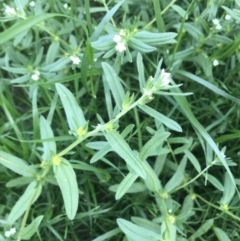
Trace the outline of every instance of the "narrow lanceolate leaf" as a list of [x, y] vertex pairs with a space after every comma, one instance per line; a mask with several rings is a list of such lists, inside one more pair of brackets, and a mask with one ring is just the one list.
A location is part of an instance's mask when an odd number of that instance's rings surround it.
[[220, 202], [222, 205], [229, 204], [233, 197], [236, 189], [232, 182], [232, 181], [228, 173], [225, 173], [224, 178], [224, 190], [223, 195], [220, 201]]
[[178, 123], [173, 120], [162, 114], [150, 107], [145, 105], [140, 105], [139, 108], [149, 115], [157, 119], [158, 120], [170, 129], [180, 132], [182, 132], [182, 128], [181, 127]]
[[[42, 116], [40, 118], [40, 131], [41, 139], [53, 138], [54, 137], [53, 132], [48, 121]], [[45, 141], [41, 144], [43, 144], [43, 154], [42, 156], [43, 160], [50, 160], [52, 153], [56, 153], [56, 145], [55, 141]]]
[[86, 122], [83, 112], [81, 108], [77, 102], [74, 96], [64, 85], [57, 83], [56, 86], [57, 91], [61, 99], [67, 119], [69, 127], [71, 131], [75, 131], [80, 127], [85, 127], [83, 126], [87, 123]]
[[29, 240], [36, 232], [37, 231], [40, 224], [44, 216], [42, 215], [40, 216], [39, 216], [32, 221], [31, 224], [30, 224], [23, 229], [21, 233], [21, 240]]
[[15, 37], [25, 31], [26, 31], [40, 22], [52, 17], [59, 16], [63, 16], [64, 18], [64, 15], [60, 14], [47, 13], [43, 14], [29, 17], [26, 19], [19, 22], [18, 22], [11, 27], [6, 29], [5, 31], [0, 34], [0, 45]]
[[113, 96], [113, 97], [115, 101], [118, 106], [120, 110], [125, 97], [125, 92], [120, 81], [120, 80], [115, 71], [110, 65], [104, 62], [103, 61], [102, 66], [103, 70], [107, 81]]
[[144, 179], [145, 184], [150, 191], [157, 192], [160, 190], [162, 190], [162, 187], [159, 179], [157, 175], [153, 169], [152, 168], [147, 161], [144, 161], [145, 170], [147, 170], [146, 173], [147, 171], [147, 176], [145, 180]]
[[152, 52], [156, 50], [156, 48], [146, 44], [143, 42], [135, 38], [131, 37], [128, 43], [129, 46], [134, 49], [140, 52], [141, 53], [145, 53]]
[[63, 197], [65, 209], [68, 217], [71, 220], [73, 220], [76, 214], [78, 206], [78, 187], [77, 182], [76, 175], [71, 165], [68, 161], [63, 158], [61, 158], [61, 160], [60, 165], [56, 166], [54, 166], [54, 172]]
[[193, 234], [193, 235], [190, 236], [189, 241], [195, 241], [196, 238], [200, 237], [204, 234], [212, 227], [213, 223], [213, 219], [209, 219], [211, 220], [208, 220], [199, 227]]
[[188, 150], [184, 150], [184, 153], [188, 158], [196, 170], [200, 173], [201, 171], [201, 167], [198, 161], [194, 155], [189, 151]]
[[36, 174], [35, 168], [33, 166], [29, 166], [25, 161], [13, 155], [0, 150], [0, 164], [4, 165], [4, 166], [18, 174], [22, 175], [23, 176], [29, 176], [27, 177], [35, 176]]
[[144, 42], [144, 43], [156, 46], [169, 43], [176, 43], [176, 40], [173, 38], [175, 38], [177, 34], [172, 32], [162, 33], [153, 33], [146, 31], [139, 31], [133, 36], [140, 41]]
[[168, 132], [156, 132], [154, 136], [145, 144], [141, 150], [140, 154], [139, 156], [142, 161], [146, 160], [149, 156], [159, 155], [158, 154], [161, 150], [160, 148], [162, 144], [170, 135], [170, 133]]
[[128, 173], [124, 178], [120, 184], [117, 189], [116, 195], [115, 196], [116, 200], [120, 199], [128, 190], [132, 185], [138, 177], [137, 175], [130, 173]]
[[224, 191], [224, 189], [223, 185], [219, 182], [217, 178], [216, 178], [210, 174], [209, 173], [207, 174], [204, 173], [203, 175], [207, 181], [208, 181], [218, 189], [221, 191]]
[[136, 174], [143, 178], [147, 177], [146, 176], [146, 173], [142, 164], [140, 160], [133, 152], [127, 143], [124, 139], [122, 135], [121, 135], [117, 132], [111, 132], [107, 133], [108, 132], [104, 133], [106, 139], [116, 153], [125, 160], [125, 161], [132, 169], [135, 173]]
[[162, 240], [162, 236], [159, 234], [151, 230], [145, 228], [134, 224], [133, 223], [123, 219], [118, 218], [117, 221], [118, 225], [120, 228], [130, 240], [139, 241], [153, 241]]
[[219, 241], [231, 241], [231, 240], [228, 236], [222, 229], [216, 227], [215, 226], [214, 231]]
[[145, 82], [144, 67], [142, 57], [143, 56], [139, 53], [138, 52], [137, 58], [137, 62], [138, 78], [140, 86], [140, 90], [143, 91], [144, 86], [145, 88], [146, 80]]
[[97, 39], [101, 34], [102, 30], [106, 27], [106, 25], [110, 20], [112, 17], [123, 3], [124, 3], [125, 0], [120, 0], [122, 1], [118, 1], [118, 2], [109, 12], [108, 10], [106, 14], [101, 21], [97, 26], [94, 31], [90, 39], [92, 40], [90, 41], [93, 41]]
[[30, 205], [31, 204], [32, 204], [36, 201], [40, 194], [42, 189], [42, 186], [38, 183], [35, 181], [34, 181], [30, 183], [24, 193], [19, 199], [14, 206], [9, 215], [7, 221], [10, 225], [14, 223], [18, 218], [20, 218]]
[[164, 188], [167, 193], [171, 192], [172, 191], [178, 186], [181, 184], [184, 178], [184, 174], [185, 168], [187, 161], [187, 159], [185, 155], [182, 160], [175, 173], [165, 186]]

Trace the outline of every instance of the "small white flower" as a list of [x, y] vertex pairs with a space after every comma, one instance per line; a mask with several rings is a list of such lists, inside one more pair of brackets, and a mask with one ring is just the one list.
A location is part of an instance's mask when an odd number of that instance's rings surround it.
[[168, 212], [171, 213], [172, 213], [172, 209], [169, 209]]
[[35, 5], [35, 2], [33, 1], [32, 1], [28, 4], [32, 7], [36, 6]]
[[16, 233], [16, 229], [15, 228], [11, 228], [9, 232], [12, 234], [10, 235], [14, 235]]
[[16, 15], [16, 13], [15, 9], [8, 6], [6, 6], [5, 9], [5, 14], [8, 15]]
[[219, 65], [219, 61], [215, 59], [213, 62], [214, 67], [215, 66]]
[[224, 152], [221, 152], [222, 157], [225, 158], [226, 158], [226, 156]]
[[39, 77], [39, 75], [37, 74], [33, 74], [31, 77], [33, 80], [38, 81]]
[[230, 20], [231, 18], [231, 16], [227, 14], [225, 17], [225, 20]]
[[216, 18], [212, 20], [212, 21], [214, 25], [218, 25], [219, 23], [219, 19]]
[[103, 126], [104, 125], [98, 124], [97, 123], [96, 129], [101, 129]]
[[6, 231], [5, 234], [6, 237], [10, 237], [11, 235], [10, 231]]
[[70, 60], [74, 63], [72, 64], [78, 65], [81, 61], [79, 58], [79, 57], [74, 56], [70, 56]]
[[161, 79], [162, 81], [161, 86], [168, 86], [171, 80], [171, 74], [167, 72], [165, 72], [165, 69], [162, 69], [161, 75]]
[[15, 228], [11, 228], [10, 230], [5, 232], [5, 236], [8, 237], [9, 237], [15, 234], [16, 233], [16, 229]]
[[64, 3], [63, 6], [66, 10], [68, 8], [68, 4], [66, 3]]
[[116, 51], [120, 52], [120, 53], [126, 50], [126, 47], [124, 43], [122, 42], [117, 42], [116, 48], [115, 46]]
[[117, 43], [121, 42], [121, 36], [117, 34], [115, 34], [113, 38], [113, 41]]
[[126, 30], [122, 29], [121, 29], [119, 33], [120, 36], [126, 36]]
[[222, 29], [222, 27], [219, 23], [217, 26], [216, 24], [216, 29], [218, 30]]

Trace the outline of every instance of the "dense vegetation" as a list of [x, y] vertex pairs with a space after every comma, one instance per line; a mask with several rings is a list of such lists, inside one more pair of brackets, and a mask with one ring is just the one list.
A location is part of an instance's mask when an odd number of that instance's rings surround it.
[[152, 0], [117, 0], [41, 1], [16, 0], [0, 2], [2, 10], [0, 41], [0, 194], [0, 241], [17, 240], [69, 240], [100, 241], [104, 240], [149, 241], [240, 240], [239, 194], [238, 187], [240, 183], [239, 175], [240, 77], [240, 0], [186, 0], [182, 1]]

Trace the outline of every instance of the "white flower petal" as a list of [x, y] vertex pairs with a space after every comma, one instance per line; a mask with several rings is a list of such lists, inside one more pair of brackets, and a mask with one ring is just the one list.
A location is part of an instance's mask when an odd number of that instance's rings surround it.
[[216, 29], [218, 30], [222, 29], [222, 27], [219, 23], [217, 26], [216, 24]]
[[120, 42], [121, 42], [121, 36], [117, 34], [115, 34], [113, 38], [113, 41], [117, 43]]
[[124, 43], [122, 42], [118, 42], [115, 48], [117, 50], [115, 51], [122, 52], [126, 50], [126, 47]]
[[73, 63], [73, 64], [78, 65], [81, 61], [79, 58], [79, 57], [74, 56], [70, 56], [70, 58]]
[[15, 15], [16, 13], [15, 9], [8, 6], [6, 6], [5, 10], [5, 14], [8, 15]]
[[227, 14], [225, 17], [225, 20], [230, 20], [231, 18], [231, 16]]
[[30, 77], [34, 80], [37, 81], [39, 79], [39, 75], [35, 74], [34, 74]]
[[5, 234], [6, 237], [10, 237], [11, 235], [10, 231], [6, 231]]
[[16, 233], [16, 229], [15, 228], [11, 228], [9, 232], [11, 233], [11, 235], [15, 234]]
[[212, 21], [214, 25], [218, 25], [219, 23], [219, 19], [216, 18], [212, 20]]
[[219, 65], [219, 61], [215, 59], [213, 62], [214, 67], [215, 66]]
[[32, 1], [28, 4], [32, 7], [36, 6], [35, 5], [35, 2], [33, 1]]

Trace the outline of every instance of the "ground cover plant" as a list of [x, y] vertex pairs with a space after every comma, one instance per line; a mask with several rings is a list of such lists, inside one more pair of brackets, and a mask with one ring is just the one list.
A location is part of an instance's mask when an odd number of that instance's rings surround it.
[[15, 0], [1, 2], [0, 65], [0, 217], [0, 241], [19, 240], [82, 240], [149, 241], [240, 240], [239, 193], [239, 160], [240, 114], [239, 109], [240, 33], [240, 0], [222, 0], [187, 0], [183, 1], [149, 0], [44, 1]]

